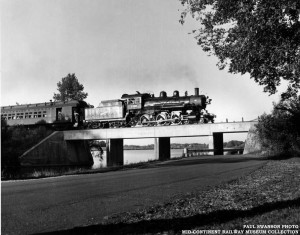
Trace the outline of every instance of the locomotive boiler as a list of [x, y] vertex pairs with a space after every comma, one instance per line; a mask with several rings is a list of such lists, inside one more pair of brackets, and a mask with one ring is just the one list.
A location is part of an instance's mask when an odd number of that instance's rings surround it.
[[175, 90], [172, 96], [168, 96], [165, 91], [160, 92], [159, 98], [149, 93], [143, 93], [137, 92], [137, 94], [123, 94], [121, 98], [116, 100], [106, 100], [102, 101], [97, 108], [85, 108], [85, 119], [84, 123], [86, 128], [98, 128], [121, 127], [146, 126], [179, 124], [189, 124], [214, 122], [215, 115], [211, 114], [206, 111], [206, 107], [211, 101], [208, 96], [202, 95], [199, 94], [199, 88], [195, 88], [195, 94], [189, 96], [186, 91], [185, 96], [180, 96], [179, 92]]

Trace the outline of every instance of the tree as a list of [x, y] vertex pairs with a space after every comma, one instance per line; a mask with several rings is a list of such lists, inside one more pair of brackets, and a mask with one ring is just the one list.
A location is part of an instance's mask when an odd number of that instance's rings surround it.
[[277, 92], [277, 88], [284, 79], [288, 82], [288, 88], [282, 95], [283, 100], [292, 97], [296, 97], [300, 86], [300, 0], [188, 0], [180, 0], [185, 7], [181, 15], [180, 23], [184, 24], [187, 14], [191, 14], [195, 19], [201, 23], [201, 28], [192, 31], [202, 49], [210, 55], [215, 55], [219, 60], [218, 65], [219, 69], [228, 68], [230, 73], [249, 73], [251, 78], [255, 80], [258, 84], [264, 86], [264, 91], [273, 94]]
[[228, 142], [224, 142], [223, 146], [227, 148], [244, 147], [245, 142], [242, 141], [232, 140]]
[[81, 84], [79, 82], [75, 74], [73, 73], [74, 74], [69, 74], [65, 77], [59, 82], [57, 84], [59, 93], [55, 94], [55, 92], [53, 98], [55, 101], [62, 101], [75, 100], [82, 101], [87, 97], [88, 93], [83, 92], [84, 88], [85, 87]]
[[298, 97], [294, 97], [287, 100], [281, 100], [278, 104], [274, 104], [274, 108], [271, 114], [264, 114], [258, 118], [257, 130], [258, 136], [263, 146], [269, 151], [274, 154], [300, 154], [300, 96]]

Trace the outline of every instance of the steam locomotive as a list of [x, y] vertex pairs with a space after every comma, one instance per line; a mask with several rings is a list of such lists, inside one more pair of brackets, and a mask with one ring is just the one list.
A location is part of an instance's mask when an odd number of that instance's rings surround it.
[[146, 126], [180, 124], [186, 124], [214, 122], [215, 115], [207, 112], [206, 107], [211, 101], [208, 96], [203, 95], [199, 95], [199, 88], [195, 88], [195, 94], [190, 96], [186, 92], [184, 96], [180, 96], [177, 90], [173, 91], [173, 96], [168, 97], [166, 91], [161, 91], [159, 98], [149, 93], [140, 93], [128, 95], [129, 94], [123, 94], [121, 99], [113, 100], [106, 100], [102, 101], [97, 108], [86, 108], [85, 113], [84, 126], [87, 128], [100, 128], [123, 127]]
[[211, 101], [208, 96], [203, 95], [199, 95], [199, 89], [195, 87], [195, 94], [190, 96], [186, 92], [184, 96], [180, 96], [178, 90], [174, 91], [173, 96], [168, 97], [165, 91], [160, 92], [160, 96], [156, 97], [149, 93], [123, 94], [120, 99], [112, 100], [107, 100], [101, 101], [98, 107], [90, 109], [86, 102], [73, 100], [62, 102], [49, 102], [32, 104], [9, 106], [1, 107], [1, 118], [5, 120], [8, 125], [24, 125], [29, 126], [42, 124], [63, 127], [66, 129], [71, 128], [102, 128], [123, 127], [146, 126], [180, 124], [186, 124], [214, 122], [215, 115], [207, 112], [206, 107]]

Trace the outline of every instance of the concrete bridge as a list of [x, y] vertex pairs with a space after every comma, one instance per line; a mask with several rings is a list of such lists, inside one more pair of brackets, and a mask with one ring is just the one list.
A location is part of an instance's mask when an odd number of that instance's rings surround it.
[[155, 138], [155, 151], [156, 159], [163, 160], [170, 159], [170, 138], [175, 137], [188, 137], [209, 136], [210, 141], [209, 146], [210, 149], [214, 149], [214, 155], [223, 155], [224, 152], [223, 147], [223, 133], [237, 133], [248, 132], [252, 126], [258, 122], [235, 122], [231, 123], [198, 124], [188, 125], [176, 125], [166, 126], [144, 127], [123, 128], [107, 129], [84, 130], [64, 131], [64, 139], [67, 141], [80, 140], [84, 140], [107, 139], [107, 162], [108, 166], [119, 165], [123, 165], [123, 140], [126, 139]]
[[[236, 133], [249, 132], [250, 128], [254, 126], [257, 122], [253, 121], [249, 122], [241, 122], [223, 123], [205, 124], [179, 125], [146, 127], [121, 128], [109, 129], [75, 130], [60, 132], [45, 140], [38, 144], [21, 156], [21, 158], [25, 164], [29, 162], [28, 159], [42, 159], [41, 152], [45, 155], [49, 152], [58, 159], [64, 162], [65, 155], [67, 154], [69, 159], [73, 158], [72, 162], [76, 163], [76, 159], [80, 159], [79, 164], [83, 162], [87, 163], [92, 161], [92, 157], [88, 153], [86, 141], [89, 140], [107, 140], [106, 154], [107, 156], [107, 166], [122, 165], [124, 164], [123, 146], [124, 139], [154, 138], [156, 159], [163, 160], [170, 159], [170, 138], [175, 137], [190, 137], [209, 136], [209, 149], [214, 149], [214, 155], [223, 155], [224, 151], [223, 146], [223, 133]], [[54, 153], [52, 146], [54, 141], [58, 143], [60, 142], [62, 147], [57, 149]], [[62, 155], [59, 157], [56, 155]]]

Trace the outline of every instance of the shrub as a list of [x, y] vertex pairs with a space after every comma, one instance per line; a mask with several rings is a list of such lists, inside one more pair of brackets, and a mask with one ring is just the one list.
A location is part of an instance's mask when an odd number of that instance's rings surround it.
[[274, 104], [274, 108], [271, 114], [264, 114], [260, 116], [258, 121], [257, 128], [258, 136], [262, 145], [269, 153], [277, 155], [290, 155], [290, 154], [300, 156], [300, 96], [286, 101], [281, 101], [277, 104]]

